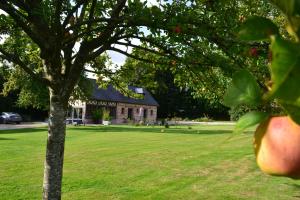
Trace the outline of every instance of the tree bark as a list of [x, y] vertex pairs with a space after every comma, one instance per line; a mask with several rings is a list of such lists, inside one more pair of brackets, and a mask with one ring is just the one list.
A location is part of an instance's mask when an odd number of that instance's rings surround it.
[[64, 154], [65, 136], [66, 126], [65, 121], [68, 101], [63, 98], [59, 93], [49, 88], [50, 98], [50, 109], [48, 127], [48, 133], [46, 155], [46, 159], [44, 165], [44, 170], [43, 193], [43, 200], [61, 200], [61, 188], [62, 184], [63, 164]]

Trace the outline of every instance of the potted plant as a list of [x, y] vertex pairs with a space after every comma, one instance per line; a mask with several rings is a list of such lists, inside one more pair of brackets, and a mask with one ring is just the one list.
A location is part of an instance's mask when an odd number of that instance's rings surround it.
[[102, 122], [103, 125], [109, 125], [111, 120], [110, 113], [110, 111], [106, 109], [104, 111], [103, 109], [102, 117], [103, 121]]
[[92, 118], [95, 124], [99, 124], [103, 115], [103, 113], [102, 109], [96, 109], [98, 110], [94, 110], [92, 113]]

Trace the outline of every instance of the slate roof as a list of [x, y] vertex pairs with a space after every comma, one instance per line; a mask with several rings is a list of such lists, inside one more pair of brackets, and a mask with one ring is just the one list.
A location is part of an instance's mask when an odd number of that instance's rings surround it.
[[120, 92], [118, 91], [111, 85], [108, 86], [107, 89], [99, 89], [95, 81], [96, 80], [92, 80], [93, 88], [92, 99], [106, 101], [118, 102], [134, 104], [148, 105], [155, 106], [160, 106], [157, 102], [147, 90], [143, 88], [131, 86], [128, 87], [130, 90], [138, 92], [143, 91], [144, 97], [143, 99], [139, 99], [131, 98], [125, 96]]

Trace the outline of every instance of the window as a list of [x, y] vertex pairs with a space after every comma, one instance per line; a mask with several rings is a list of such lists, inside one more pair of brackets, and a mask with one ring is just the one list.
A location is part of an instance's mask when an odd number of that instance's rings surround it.
[[121, 114], [124, 114], [125, 109], [123, 107], [121, 110]]
[[73, 109], [70, 105], [68, 108], [67, 114], [67, 118], [72, 118], [72, 109]]
[[151, 116], [153, 116], [153, 110], [151, 110], [150, 113]]
[[139, 113], [139, 109], [137, 107], [136, 111], [137, 115]]

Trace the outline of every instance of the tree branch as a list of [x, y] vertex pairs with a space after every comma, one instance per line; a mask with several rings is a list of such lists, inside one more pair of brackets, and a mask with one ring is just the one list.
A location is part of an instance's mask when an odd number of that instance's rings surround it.
[[[111, 22], [107, 24], [106, 28], [99, 37], [96, 38], [91, 40], [92, 41], [85, 41], [87, 49], [92, 50], [100, 46], [106, 42], [108, 38], [110, 38], [111, 35], [115, 29], [115, 28], [117, 24], [115, 21], [109, 21]], [[125, 6], [126, 0], [118, 0], [116, 6], [113, 8], [111, 16], [112, 19], [117, 18], [118, 18], [120, 13]]]
[[56, 0], [58, 1], [54, 1], [56, 2], [55, 9], [55, 13], [53, 23], [55, 23], [51, 25], [54, 26], [55, 32], [60, 33], [59, 35], [61, 35], [61, 32], [62, 28], [61, 30], [60, 14], [61, 13], [63, 0]]
[[[115, 78], [113, 78], [113, 73], [111, 72], [106, 71], [105, 73], [109, 73], [110, 74], [109, 78], [112, 80], [113, 84], [117, 85], [120, 90], [121, 93], [129, 97], [133, 97], [132, 96], [127, 90], [123, 88]], [[101, 72], [99, 72], [92, 70], [84, 69], [85, 72], [94, 73], [92, 74], [102, 75]]]
[[165, 54], [154, 50], [149, 48], [144, 47], [139, 45], [137, 45], [130, 43], [118, 42], [113, 43], [116, 44], [124, 46], [128, 46], [139, 49], [152, 53], [157, 55], [164, 56], [165, 56]]
[[[93, 23], [97, 24], [95, 23], [102, 22], [108, 22], [106, 23], [113, 22], [121, 22], [124, 20], [120, 18], [113, 19], [111, 18], [99, 18], [97, 19], [93, 19], [80, 22], [78, 22], [74, 25], [66, 28], [66, 31], [73, 30], [79, 28], [83, 25], [87, 25], [89, 26], [93, 24]], [[95, 30], [99, 30], [99, 28], [95, 28], [97, 29], [91, 29], [91, 31]]]
[[[89, 12], [88, 20], [91, 21], [93, 19], [94, 15], [95, 9], [97, 2], [96, 0], [92, 0], [92, 4]], [[87, 29], [88, 33], [89, 32], [91, 28], [91, 24], [88, 24]]]
[[26, 3], [22, 0], [10, 0], [12, 3], [21, 9], [25, 11], [29, 11], [30, 9]]
[[132, 54], [130, 54], [126, 52], [116, 48], [112, 47], [111, 46], [108, 50], [114, 51], [124, 55], [131, 58], [142, 61], [143, 62], [155, 64], [166, 65], [170, 63], [168, 63], [155, 61], [147, 59], [142, 58]]
[[[70, 18], [72, 17], [74, 12], [76, 12], [79, 8], [81, 6], [85, 3], [87, 3], [90, 1], [88, 0], [80, 0], [70, 11], [66, 17], [63, 23], [63, 27], [66, 27], [69, 22]], [[85, 12], [85, 9], [84, 9], [80, 12]]]
[[30, 28], [27, 23], [26, 24], [20, 15], [19, 17], [18, 11], [12, 6], [6, 3], [8, 2], [5, 1], [0, 1], [0, 8], [6, 12], [13, 18], [17, 25], [21, 27], [24, 31], [39, 47], [44, 48], [45, 46], [45, 40], [41, 37], [40, 37], [38, 33], [33, 32]]
[[160, 49], [161, 49], [168, 54], [174, 57], [177, 57], [172, 50], [168, 48], [162, 44], [160, 43], [145, 37], [141, 37], [136, 35], [131, 38], [135, 38], [145, 42], [147, 42], [152, 45], [158, 47]]
[[27, 73], [32, 77], [37, 80], [46, 85], [46, 86], [50, 86], [50, 82], [46, 79], [41, 77], [37, 74], [32, 71], [25, 63], [21, 61], [19, 57], [13, 54], [6, 52], [4, 49], [0, 48], [0, 52], [2, 55], [0, 54], [0, 57], [19, 66]]

